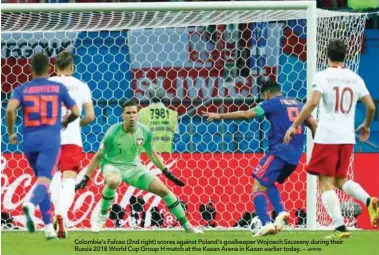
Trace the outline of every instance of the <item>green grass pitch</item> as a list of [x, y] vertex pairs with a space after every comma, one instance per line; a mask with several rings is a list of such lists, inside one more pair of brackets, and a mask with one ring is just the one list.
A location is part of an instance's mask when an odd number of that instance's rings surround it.
[[[30, 233], [24, 232], [2, 232], [1, 249], [1, 254], [6, 255], [65, 255], [78, 254], [85, 255], [132, 254], [145, 255], [150, 254], [154, 255], [211, 254], [217, 255], [228, 254], [283, 254], [356, 255], [379, 255], [379, 231], [353, 231], [350, 239], [336, 240], [337, 242], [326, 241], [323, 237], [332, 232], [325, 232], [291, 231], [264, 238], [253, 238], [249, 232], [235, 231], [207, 231], [202, 235], [187, 234], [177, 231], [126, 231], [122, 232], [110, 231], [97, 234], [88, 232], [70, 232], [67, 239], [45, 241], [43, 232]], [[94, 242], [97, 244], [88, 244]]]

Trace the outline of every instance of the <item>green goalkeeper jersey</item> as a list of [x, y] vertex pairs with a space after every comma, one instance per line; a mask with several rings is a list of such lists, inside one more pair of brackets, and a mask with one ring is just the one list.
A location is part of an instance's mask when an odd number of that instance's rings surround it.
[[103, 150], [103, 158], [100, 164], [102, 168], [106, 164], [111, 164], [116, 166], [120, 166], [124, 167], [141, 165], [140, 155], [144, 148], [147, 153], [151, 153], [151, 147], [152, 133], [146, 126], [141, 123], [137, 122], [137, 126], [135, 134], [126, 133], [123, 127], [123, 123], [115, 124], [108, 129], [106, 133], [100, 146], [100, 150]]

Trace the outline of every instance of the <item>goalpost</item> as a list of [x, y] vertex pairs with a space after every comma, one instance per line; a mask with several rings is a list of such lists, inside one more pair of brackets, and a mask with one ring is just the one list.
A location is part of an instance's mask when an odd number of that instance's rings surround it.
[[[253, 213], [251, 181], [250, 173], [267, 147], [268, 121], [261, 118], [250, 122], [221, 121], [211, 124], [198, 114], [203, 110], [224, 112], [251, 108], [262, 100], [260, 93], [261, 82], [266, 79], [276, 79], [281, 85], [285, 95], [304, 101], [311, 90], [313, 75], [327, 66], [326, 46], [332, 38], [343, 39], [348, 45], [347, 66], [356, 72], [358, 68], [366, 15], [320, 10], [316, 9], [316, 1], [256, 1], [249, 2], [110, 3], [50, 4], [2, 4], [1, 12], [2, 54], [2, 206], [14, 219], [14, 226], [23, 226], [21, 205], [35, 181], [22, 154], [22, 145], [9, 145], [5, 130], [4, 111], [12, 88], [32, 78], [28, 60], [37, 52], [47, 53], [53, 65], [56, 55], [65, 50], [73, 52], [75, 57], [75, 76], [89, 84], [95, 105], [96, 119], [90, 126], [83, 128], [84, 155], [83, 162], [84, 168], [96, 150], [107, 128], [120, 120], [122, 102], [133, 97], [138, 99], [143, 106], [148, 102], [146, 92], [151, 85], [161, 86], [167, 91], [168, 107], [179, 112], [178, 132], [175, 136], [172, 155], [164, 152], [163, 156], [173, 172], [188, 183], [184, 188], [175, 187], [162, 178], [186, 204], [193, 225], [210, 225], [209, 216], [221, 229], [249, 226], [249, 217], [237, 223], [246, 213]], [[305, 175], [304, 166], [312, 150], [312, 138], [307, 134], [306, 149], [299, 168], [282, 188], [285, 207], [292, 215], [291, 227], [297, 228], [316, 229], [329, 226], [331, 222], [320, 202], [315, 176]], [[140, 227], [142, 221], [145, 228], [155, 224], [151, 209], [156, 208], [164, 221], [160, 228], [175, 226], [172, 217], [162, 205], [159, 198], [147, 193], [122, 185], [114, 202], [127, 213], [116, 225], [122, 229]], [[90, 219], [100, 204], [102, 181], [98, 170], [87, 190], [78, 192], [68, 215], [78, 229], [88, 228]], [[144, 204], [137, 209], [129, 205], [131, 196], [143, 198]], [[354, 223], [353, 210], [350, 204], [345, 219]], [[297, 215], [301, 209], [306, 210], [306, 221]], [[107, 221], [107, 227], [114, 227], [115, 219]], [[348, 202], [347, 198], [340, 194], [341, 202]], [[353, 177], [353, 163], [348, 174]], [[16, 122], [20, 132], [21, 121]], [[153, 172], [160, 173], [149, 164]], [[143, 219], [140, 211], [146, 212]], [[206, 210], [200, 211], [202, 204]]]

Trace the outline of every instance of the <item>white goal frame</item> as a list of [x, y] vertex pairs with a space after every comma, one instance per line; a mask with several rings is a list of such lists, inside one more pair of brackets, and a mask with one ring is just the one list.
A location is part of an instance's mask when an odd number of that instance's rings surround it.
[[[307, 85], [307, 95], [309, 95], [311, 90], [313, 76], [315, 75], [317, 63], [317, 40], [316, 42], [317, 26], [316, 1], [256, 1], [252, 2], [178, 2], [156, 3], [80, 3], [44, 4], [1, 4], [1, 13], [18, 12], [24, 13], [45, 12], [82, 12], [99, 11], [103, 12], [122, 11], [191, 11], [198, 10], [211, 11], [236, 10], [302, 10], [306, 11], [307, 29]], [[316, 177], [307, 174], [307, 190], [306, 201], [307, 209], [307, 230], [315, 230], [317, 227], [317, 209], [316, 205], [317, 197], [317, 188]], [[311, 136], [307, 135], [307, 162], [311, 154], [313, 145]]]

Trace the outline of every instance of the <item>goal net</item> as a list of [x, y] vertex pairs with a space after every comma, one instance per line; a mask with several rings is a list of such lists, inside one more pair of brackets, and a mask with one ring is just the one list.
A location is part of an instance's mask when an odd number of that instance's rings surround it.
[[[12, 5], [4, 5], [1, 16], [2, 134], [1, 182], [2, 188], [1, 201], [4, 212], [10, 214], [8, 228], [22, 228], [25, 221], [21, 209], [22, 202], [28, 198], [36, 180], [22, 152], [22, 142], [16, 146], [8, 144], [5, 122], [5, 108], [12, 89], [31, 78], [29, 59], [37, 52], [45, 52], [53, 65], [57, 54], [65, 50], [75, 55], [75, 76], [88, 84], [91, 90], [96, 114], [95, 121], [82, 129], [84, 148], [81, 178], [89, 161], [96, 151], [106, 131], [111, 125], [121, 121], [121, 103], [135, 97], [143, 107], [149, 104], [148, 90], [155, 86], [165, 89], [165, 105], [179, 116], [172, 144], [173, 152], [161, 154], [172, 172], [187, 183], [184, 188], [177, 187], [163, 177], [162, 181], [167, 184], [180, 199], [192, 224], [212, 228], [247, 228], [255, 212], [252, 201], [252, 171], [267, 148], [269, 124], [263, 117], [250, 121], [220, 121], [210, 122], [200, 115], [200, 111], [227, 112], [252, 108], [263, 99], [259, 88], [264, 80], [271, 79], [279, 82], [285, 95], [305, 102], [310, 82], [311, 66], [321, 70], [327, 66], [326, 46], [331, 39], [340, 38], [348, 44], [347, 66], [357, 72], [365, 22], [365, 15], [317, 10], [317, 41], [317, 52], [306, 52], [310, 44], [306, 37], [312, 26], [308, 26], [314, 2], [249, 2], [211, 3], [216, 10], [212, 10], [209, 3], [123, 4], [59, 4], [59, 9], [53, 5], [24, 5], [22, 9]], [[123, 184], [119, 187], [106, 227], [119, 229], [152, 228], [166, 229], [179, 226], [159, 197]], [[281, 188], [285, 208], [291, 213], [291, 226], [305, 229], [307, 220], [317, 222], [316, 227], [329, 226], [331, 222], [321, 203], [315, 187], [309, 184], [304, 168], [307, 148], [305, 143], [303, 156], [297, 170]], [[97, 169], [86, 189], [78, 191], [68, 216], [74, 226], [79, 229], [87, 229], [99, 206], [103, 184], [102, 176]], [[313, 189], [312, 200], [317, 207], [316, 218], [307, 208], [307, 189]], [[350, 223], [354, 220], [352, 205], [348, 204], [346, 218]], [[143, 160], [153, 172], [161, 177], [160, 173], [144, 155]], [[22, 133], [21, 118], [17, 117], [17, 132]], [[341, 196], [341, 203], [348, 202], [346, 197]], [[349, 176], [355, 176], [352, 165]]]

